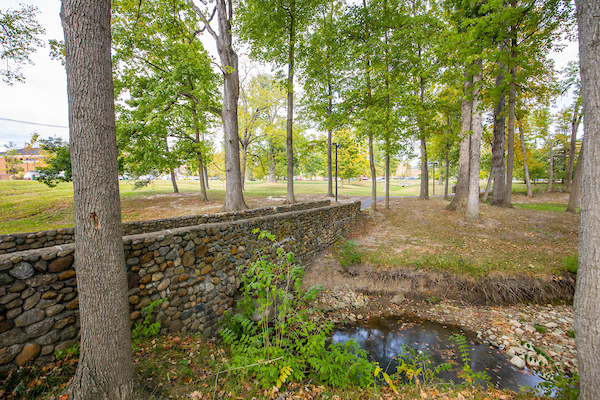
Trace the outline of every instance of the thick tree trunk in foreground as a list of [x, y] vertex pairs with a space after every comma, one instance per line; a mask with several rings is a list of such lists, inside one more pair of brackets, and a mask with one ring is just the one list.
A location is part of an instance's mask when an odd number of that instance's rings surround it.
[[583, 159], [584, 155], [583, 150], [583, 144], [582, 144], [579, 155], [577, 164], [571, 186], [571, 190], [570, 192], [569, 199], [566, 211], [572, 213], [576, 213], [579, 207], [580, 199], [580, 192], [582, 176]]
[[482, 117], [481, 113], [478, 109], [480, 102], [480, 94], [479, 83], [482, 79], [483, 75], [481, 67], [481, 62], [476, 64], [478, 71], [473, 80], [474, 88], [473, 93], [471, 125], [472, 133], [470, 143], [469, 178], [469, 184], [467, 206], [465, 213], [465, 217], [467, 221], [473, 222], [479, 220], [479, 197], [480, 189], [479, 185], [480, 175], [480, 153], [482, 130]]
[[459, 147], [459, 161], [458, 176], [455, 195], [451, 203], [445, 209], [464, 213], [467, 207], [467, 202], [469, 183], [469, 166], [470, 140], [471, 120], [473, 108], [472, 93], [473, 79], [471, 75], [471, 70], [474, 64], [471, 64], [465, 68], [465, 78], [461, 111], [461, 141]]
[[527, 154], [524, 137], [523, 128], [519, 123], [519, 131], [523, 157], [524, 179], [526, 184], [527, 190], [527, 197], [532, 198], [533, 196], [532, 188], [529, 173], [527, 158]]
[[122, 239], [121, 213], [118, 180], [116, 133], [112, 76], [110, 22], [110, 0], [63, 0], [60, 19], [64, 28], [69, 108], [70, 142], [74, 188], [75, 254], [80, 313], [81, 352], [76, 373], [68, 389], [70, 393], [69, 399], [130, 399], [139, 384], [132, 360], [126, 272]]
[[600, 318], [600, 192], [598, 188], [600, 183], [600, 111], [600, 4], [597, 0], [576, 0], [579, 35], [579, 44], [582, 86], [583, 113], [585, 128], [584, 143], [585, 153], [582, 165], [581, 208], [579, 239], [579, 264], [574, 305], [574, 324], [577, 343], [580, 385], [580, 400], [588, 400], [597, 399], [600, 391]]
[[[503, 206], [505, 187], [505, 93], [503, 91], [494, 111], [494, 125], [493, 134], [492, 159], [493, 189], [491, 205], [498, 206]], [[504, 78], [504, 74], [499, 74], [495, 81], [497, 86], [501, 84]]]
[[570, 189], [573, 175], [574, 162], [576, 154], [576, 149], [577, 133], [581, 119], [581, 114], [579, 114], [579, 108], [578, 106], [579, 102], [577, 101], [574, 106], [573, 116], [571, 123], [572, 132], [571, 133], [570, 144], [567, 167], [565, 176], [564, 191], [569, 193]]

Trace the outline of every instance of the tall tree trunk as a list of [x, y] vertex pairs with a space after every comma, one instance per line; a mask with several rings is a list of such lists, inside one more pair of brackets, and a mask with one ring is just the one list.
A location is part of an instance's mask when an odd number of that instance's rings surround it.
[[[428, 176], [428, 159], [425, 135], [425, 132], [422, 119], [419, 123], [419, 128], [421, 147], [420, 145], [421, 155], [421, 169], [420, 192], [419, 199], [424, 200], [428, 200], [429, 196], [428, 183], [429, 183]], [[420, 97], [421, 105], [425, 104], [424, 103], [424, 90], [425, 92], [424, 78], [420, 76]], [[421, 50], [419, 46], [418, 55], [420, 61], [421, 58]]]
[[205, 166], [204, 164], [204, 170], [205, 182], [205, 186], [208, 191], [209, 189], [209, 182], [208, 184], [209, 178], [207, 168], [206, 164]]
[[225, 167], [226, 181], [226, 197], [222, 211], [236, 211], [248, 209], [243, 197], [241, 178], [239, 147], [238, 115], [239, 79], [238, 57], [233, 49], [231, 21], [233, 17], [233, 2], [225, 0], [216, 0], [216, 8], [218, 27], [218, 34], [211, 28], [201, 9], [196, 6], [192, 0], [188, 0], [188, 3], [201, 20], [205, 21], [205, 28], [215, 40], [220, 60], [224, 80], [223, 87], [223, 106], [221, 112], [224, 134]]
[[[332, 178], [333, 180], [332, 169], [332, 139], [333, 131], [330, 127], [328, 130], [327, 142], [328, 144], [328, 150], [327, 154], [328, 160], [328, 190], [327, 197], [334, 197], [333, 189], [333, 185]], [[328, 93], [329, 101], [327, 110], [328, 118], [329, 123], [331, 123], [330, 118], [331, 120], [332, 108], [333, 107], [332, 100], [333, 96], [331, 82], [328, 82]]]
[[272, 139], [269, 139], [269, 169], [267, 181], [269, 183], [277, 183], [277, 181], [275, 167], [274, 147]]
[[[516, 47], [517, 49], [516, 27], [511, 25], [511, 32], [512, 36], [511, 41], [510, 55], [511, 61], [511, 79], [509, 91], [509, 109], [507, 155], [506, 164], [506, 181], [503, 206], [506, 207], [512, 207], [512, 186], [514, 163], [514, 142], [515, 120], [516, 86], [517, 70], [516, 66], [517, 60]], [[516, 0], [511, 0], [511, 7], [516, 8]]]
[[445, 201], [449, 199], [448, 195], [449, 185], [449, 173], [450, 167], [449, 152], [449, 148], [450, 146], [448, 142], [446, 145], [445, 159], [446, 165], [445, 188], [444, 197]]
[[600, 234], [600, 170], [600, 99], [600, 3], [596, 0], [576, 0], [579, 35], [579, 47], [582, 85], [583, 119], [585, 126], [584, 142], [585, 153], [582, 165], [581, 206], [579, 237], [579, 261], [574, 306], [574, 324], [576, 337], [580, 384], [580, 393], [579, 400], [588, 400], [597, 399], [600, 392], [600, 320], [600, 242], [598, 238]]
[[469, 183], [469, 177], [470, 141], [471, 122], [473, 107], [473, 99], [472, 94], [473, 80], [472, 75], [473, 63], [465, 67], [463, 95], [461, 110], [461, 140], [459, 150], [459, 159], [458, 176], [455, 195], [451, 203], [445, 209], [464, 213], [467, 207], [467, 203]]
[[531, 181], [530, 179], [527, 158], [527, 153], [525, 143], [523, 128], [521, 124], [519, 124], [519, 131], [522, 150], [523, 157], [524, 177], [527, 189], [527, 197], [532, 198], [533, 196]]
[[[505, 187], [505, 99], [505, 93], [503, 90], [494, 110], [494, 125], [493, 134], [492, 157], [492, 165], [490, 179], [491, 181], [493, 173], [493, 189], [491, 205], [498, 206], [502, 206], [504, 201]], [[504, 73], [500, 73], [496, 78], [496, 85], [497, 87], [503, 84], [504, 77]], [[488, 198], [486, 197], [484, 201]]]
[[174, 193], [179, 193], [178, 187], [177, 185], [175, 172], [172, 168], [170, 171], [170, 175], [173, 187]]
[[[175, 173], [173, 168], [169, 168], [171, 169], [169, 170], [172, 183], [173, 187], [174, 193], [179, 193], [178, 186], [177, 186]], [[168, 154], [170, 150], [169, 149], [168, 138], [165, 136], [164, 140], [165, 144], [166, 151]]]
[[548, 149], [549, 163], [549, 168], [548, 172], [549, 174], [548, 187], [547, 191], [550, 192], [553, 190], [553, 142], [551, 133], [550, 129], [548, 129], [547, 138]]
[[385, 160], [385, 209], [389, 211], [389, 200], [390, 178], [390, 153], [389, 151], [390, 141], [389, 137], [386, 137], [385, 141], [387, 141], [385, 145], [387, 150], [386, 149]]
[[140, 385], [134, 368], [132, 356], [126, 270], [123, 245], [118, 177], [116, 132], [112, 75], [110, 26], [111, 10], [110, 0], [63, 0], [60, 14], [64, 30], [69, 110], [70, 144], [74, 191], [75, 253], [80, 320], [81, 351], [75, 376], [68, 388], [70, 399], [131, 399]]
[[[287, 167], [287, 183], [286, 204], [292, 204], [297, 203], [294, 194], [294, 182], [293, 145], [293, 79], [294, 73], [295, 33], [295, 29], [294, 18], [290, 24], [289, 37], [288, 70], [287, 115], [286, 127], [287, 139], [286, 151]], [[293, 1], [292, 6], [291, 14], [295, 16], [295, 3]]]
[[492, 166], [488, 178], [486, 187], [482, 200], [484, 203], [487, 202], [489, 195], [490, 190], [492, 185], [491, 185], [494, 173], [494, 168], [492, 164]]
[[[377, 206], [377, 192], [376, 173], [374, 153], [374, 137], [373, 128], [371, 125], [371, 120], [368, 121], [369, 127], [369, 138], [368, 142], [369, 152], [369, 164], [372, 182], [371, 189], [371, 209], [376, 212]], [[367, 89], [367, 94], [366, 109], [370, 112], [373, 104], [372, 99], [371, 76], [370, 78], [371, 64], [369, 43], [370, 39], [371, 27], [367, 25], [365, 28], [366, 33], [365, 50], [365, 74]], [[367, 11], [366, 0], [362, 0], [365, 21], [368, 21], [368, 16]], [[371, 116], [369, 115], [367, 119]]]
[[569, 193], [573, 175], [573, 170], [576, 153], [576, 149], [577, 133], [581, 119], [581, 114], [579, 114], [579, 101], [576, 101], [574, 105], [573, 118], [572, 116], [571, 125], [572, 131], [571, 133], [570, 144], [567, 167], [565, 176], [564, 191]]
[[429, 181], [428, 178], [428, 158], [425, 137], [421, 136], [420, 140], [421, 144], [420, 146], [421, 156], [421, 173], [420, 188], [420, 192], [419, 199], [424, 200], [428, 200], [429, 198], [428, 191], [429, 193], [428, 186]]
[[582, 175], [583, 159], [584, 155], [583, 150], [583, 143], [582, 145], [579, 154], [577, 165], [575, 169], [575, 173], [573, 178], [572, 183], [569, 199], [566, 211], [572, 213], [576, 213], [579, 207], [580, 200], [581, 176]]
[[242, 190], [245, 190], [246, 168], [247, 160], [248, 148], [249, 144], [246, 140], [242, 140], [242, 151], [241, 166], [241, 170], [242, 180], [241, 178], [242, 186]]
[[369, 158], [370, 158], [369, 162], [372, 181], [371, 209], [376, 212], [377, 206], [377, 195], [376, 188], [377, 184], [376, 179], [377, 178], [376, 173], [374, 158], [374, 153], [373, 134], [372, 127], [369, 131], [369, 140], [368, 144], [369, 150]]
[[479, 199], [480, 189], [479, 185], [480, 175], [480, 151], [482, 131], [482, 115], [478, 108], [480, 101], [480, 91], [479, 84], [483, 77], [481, 60], [475, 63], [478, 70], [473, 80], [474, 87], [473, 94], [473, 98], [471, 126], [472, 132], [470, 143], [469, 183], [467, 207], [465, 211], [465, 217], [467, 221], [473, 222], [479, 220]]
[[[201, 201], [205, 202], [209, 201], [207, 194], [206, 187], [204, 179], [203, 171], [203, 167], [202, 152], [197, 150], [197, 157], [199, 168], [198, 170], [199, 182], [201, 190]], [[194, 144], [200, 144], [201, 135], [200, 131], [198, 127], [197, 120], [198, 116], [197, 111], [194, 104], [192, 111], [194, 122], [194, 126], [193, 126], [195, 135]]]

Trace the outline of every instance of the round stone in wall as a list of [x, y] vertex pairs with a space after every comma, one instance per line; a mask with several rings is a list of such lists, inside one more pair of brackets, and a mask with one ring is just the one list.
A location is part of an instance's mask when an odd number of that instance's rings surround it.
[[18, 279], [24, 280], [30, 278], [34, 273], [34, 269], [32, 265], [26, 262], [20, 262], [20, 263], [9, 271], [9, 274], [14, 277]]

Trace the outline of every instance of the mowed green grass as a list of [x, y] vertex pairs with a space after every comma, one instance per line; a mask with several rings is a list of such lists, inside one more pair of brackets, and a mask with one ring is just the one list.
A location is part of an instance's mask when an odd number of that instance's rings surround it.
[[[73, 183], [62, 183], [52, 189], [39, 182], [33, 181], [0, 181], [0, 234], [23, 232], [29, 232], [73, 226]], [[132, 181], [120, 181], [120, 191], [124, 214], [131, 215], [136, 219], [155, 218], [152, 216], [148, 217], [140, 207], [136, 205], [136, 201], [158, 195], [168, 196], [173, 193], [172, 182], [159, 180], [141, 189], [134, 190]], [[269, 197], [285, 197], [287, 181], [281, 181], [275, 184], [259, 182], [246, 182], [244, 196], [248, 199], [257, 199]], [[338, 196], [356, 196], [367, 197], [371, 195], [371, 181], [366, 181], [338, 182]], [[419, 194], [419, 180], [392, 180], [390, 184], [390, 196], [412, 196]], [[295, 194], [300, 195], [314, 194], [327, 195], [327, 181], [294, 181]], [[223, 203], [225, 196], [225, 181], [209, 181], [208, 196], [211, 202]], [[184, 194], [200, 193], [199, 181], [178, 181], [179, 191]], [[378, 195], [383, 196], [385, 193], [384, 182], [377, 182]], [[443, 187], [437, 186], [438, 192], [443, 192]]]

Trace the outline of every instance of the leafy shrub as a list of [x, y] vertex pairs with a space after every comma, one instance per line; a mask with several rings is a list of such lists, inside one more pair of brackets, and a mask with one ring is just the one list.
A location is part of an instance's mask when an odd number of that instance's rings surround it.
[[54, 353], [54, 357], [58, 360], [69, 358], [76, 358], [79, 356], [80, 352], [80, 343], [76, 343], [71, 347], [65, 350], [56, 350]]
[[570, 256], [569, 256], [564, 260], [562, 265], [565, 270], [573, 273], [577, 273], [578, 269], [578, 253], [576, 253]]
[[162, 298], [156, 300], [152, 302], [147, 306], [142, 308], [142, 315], [144, 316], [144, 320], [141, 324], [137, 324], [132, 331], [132, 338], [134, 339], [147, 338], [155, 336], [160, 332], [161, 323], [158, 321], [152, 322], [152, 313], [155, 307], [161, 304], [166, 301], [166, 298]]
[[359, 349], [356, 341], [349, 341], [344, 344], [327, 344], [333, 328], [332, 323], [321, 320], [317, 323], [308, 316], [319, 316], [319, 311], [308, 307], [308, 303], [316, 298], [320, 287], [313, 287], [306, 291], [300, 290], [304, 273], [302, 267], [296, 264], [293, 253], [286, 253], [272, 234], [260, 230], [259, 239], [269, 239], [276, 248], [277, 259], [274, 263], [264, 254], [259, 254], [257, 260], [249, 265], [247, 270], [242, 276], [242, 298], [238, 303], [239, 314], [227, 314], [220, 334], [225, 344], [230, 345], [232, 354], [232, 371], [237, 375], [258, 380], [263, 387], [280, 387], [288, 381], [301, 381], [307, 378], [317, 382], [343, 388], [353, 385], [367, 387], [373, 384], [375, 365], [367, 360], [365, 351]]
[[351, 265], [361, 262], [361, 255], [359, 251], [358, 246], [355, 242], [350, 240], [346, 240], [340, 236], [336, 244], [336, 255], [342, 266], [346, 268]]

